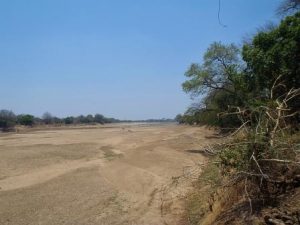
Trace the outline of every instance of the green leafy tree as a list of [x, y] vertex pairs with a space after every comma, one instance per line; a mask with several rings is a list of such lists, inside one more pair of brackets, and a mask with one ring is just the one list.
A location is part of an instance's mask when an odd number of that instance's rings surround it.
[[34, 122], [34, 116], [32, 115], [27, 114], [25, 115], [19, 115], [18, 118], [18, 123], [22, 125], [29, 126], [33, 126]]
[[176, 116], [174, 120], [179, 123], [179, 124], [184, 123], [183, 116], [180, 114], [176, 115]]
[[97, 123], [104, 124], [105, 120], [105, 117], [103, 115], [99, 114], [95, 114], [94, 119], [95, 122]]
[[[241, 58], [239, 49], [233, 44], [225, 45], [218, 42], [213, 42], [205, 53], [202, 64], [193, 63], [185, 74], [185, 76], [189, 79], [183, 83], [183, 90], [188, 93], [190, 93], [192, 97], [201, 96], [203, 97], [202, 107], [192, 107], [185, 114], [186, 118], [188, 118], [189, 123], [207, 123], [211, 125], [220, 125], [224, 127], [229, 126], [231, 122], [228, 120], [229, 124], [225, 123], [224, 118], [219, 118], [218, 113], [226, 111], [229, 105], [243, 105], [246, 98], [245, 93], [246, 85], [243, 72], [244, 66]], [[236, 121], [238, 125], [240, 121]]]
[[182, 85], [184, 91], [193, 95], [191, 96], [197, 96], [200, 94], [206, 94], [214, 90], [221, 90], [235, 95], [235, 88], [237, 88], [238, 81], [241, 79], [240, 73], [242, 69], [241, 63], [240, 52], [238, 48], [234, 44], [226, 45], [222, 44], [219, 42], [213, 42], [207, 50], [204, 56], [203, 60], [203, 64], [193, 63], [185, 74], [185, 76], [190, 79], [186, 81]]
[[253, 86], [254, 87], [261, 91], [265, 88], [271, 89], [272, 85], [279, 76], [283, 76], [281, 80], [284, 82], [285, 89], [288, 90], [293, 87], [298, 86], [299, 88], [300, 80], [300, 65], [299, 61], [300, 57], [300, 13], [298, 13], [293, 16], [286, 17], [278, 27], [268, 32], [259, 32], [253, 39], [252, 43], [244, 45], [243, 50], [243, 58], [246, 62], [249, 76], [256, 82]]
[[67, 117], [63, 119], [64, 123], [67, 124], [73, 124], [74, 122], [74, 117]]
[[[252, 42], [244, 45], [242, 53], [243, 58], [247, 65], [246, 74], [249, 89], [247, 90], [253, 93], [253, 96], [260, 100], [269, 99], [276, 99], [289, 91], [293, 88], [300, 88], [300, 12], [292, 16], [288, 16], [282, 21], [278, 27], [266, 32], [260, 32], [254, 37]], [[300, 102], [296, 100], [290, 102], [291, 109], [300, 110]], [[273, 87], [275, 82], [277, 85], [276, 89]]]
[[86, 116], [86, 119], [87, 123], [93, 123], [94, 122], [94, 118], [93, 115], [90, 114]]

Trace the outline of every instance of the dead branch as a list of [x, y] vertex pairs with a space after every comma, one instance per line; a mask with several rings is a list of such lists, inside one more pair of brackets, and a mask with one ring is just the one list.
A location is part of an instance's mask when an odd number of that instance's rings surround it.
[[249, 194], [247, 188], [247, 184], [248, 180], [246, 177], [244, 189], [245, 189], [246, 196], [249, 202], [250, 210], [250, 214], [252, 214], [253, 210], [252, 205], [252, 201]]
[[275, 162], [279, 163], [294, 164], [299, 164], [300, 166], [300, 162], [299, 162], [288, 160], [273, 159], [260, 159], [257, 161], [264, 161]]
[[251, 158], [250, 156], [250, 160], [253, 159], [253, 160], [256, 164], [263, 178], [267, 178], [266, 179], [270, 177], [266, 174], [264, 173], [263, 172], [257, 160], [256, 159], [255, 155], [254, 157], [254, 153], [253, 151]]
[[271, 89], [270, 94], [271, 94], [270, 97], [272, 100], [274, 95], [274, 90], [278, 87], [284, 84], [281, 83], [277, 84], [277, 83], [282, 76], [283, 75], [279, 75], [274, 82]]
[[250, 123], [249, 119], [248, 121], [244, 122], [236, 131], [231, 134], [230, 135], [230, 136], [234, 136], [236, 134], [244, 127], [249, 123]]

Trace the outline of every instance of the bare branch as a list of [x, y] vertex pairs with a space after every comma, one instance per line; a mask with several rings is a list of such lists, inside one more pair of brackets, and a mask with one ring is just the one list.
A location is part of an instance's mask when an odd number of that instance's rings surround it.
[[231, 134], [230, 135], [230, 136], [234, 136], [235, 135], [244, 127], [249, 123], [251, 122], [249, 120], [247, 121], [240, 126], [236, 131]]
[[245, 183], [245, 187], [244, 185], [245, 192], [249, 202], [250, 210], [250, 214], [252, 214], [253, 210], [252, 205], [252, 201], [249, 194], [247, 188], [247, 184], [248, 180], [246, 177]]
[[257, 161], [263, 161], [276, 162], [280, 163], [295, 164], [299, 164], [300, 166], [300, 162], [299, 162], [288, 160], [273, 159], [261, 159]]
[[256, 164], [263, 178], [267, 179], [270, 177], [264, 173], [263, 172], [257, 160], [256, 159], [255, 155], [254, 157], [254, 153], [253, 151], [251, 158], [250, 156], [250, 160], [253, 159], [253, 160]]

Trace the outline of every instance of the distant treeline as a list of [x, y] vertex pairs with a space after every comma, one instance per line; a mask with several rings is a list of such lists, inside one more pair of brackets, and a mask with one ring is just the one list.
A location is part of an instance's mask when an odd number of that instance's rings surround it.
[[169, 119], [160, 119], [138, 120], [121, 120], [113, 118], [109, 118], [104, 116], [100, 114], [91, 115], [91, 114], [85, 116], [83, 115], [78, 116], [74, 117], [75, 116], [70, 116], [62, 118], [57, 117], [48, 112], [44, 113], [41, 118], [28, 114], [21, 114], [17, 115], [13, 112], [9, 110], [0, 110], [0, 130], [4, 131], [8, 131], [13, 130], [16, 125], [32, 126], [37, 125], [60, 125], [93, 124], [105, 124], [114, 123], [129, 122], [127, 123], [134, 122], [172, 122], [175, 120]]

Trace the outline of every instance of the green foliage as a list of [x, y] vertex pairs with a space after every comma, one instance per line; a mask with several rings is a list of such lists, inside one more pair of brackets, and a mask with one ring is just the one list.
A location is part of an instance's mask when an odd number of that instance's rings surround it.
[[94, 117], [94, 121], [97, 123], [104, 124], [105, 122], [105, 117], [104, 116], [100, 114], [96, 114]]
[[86, 122], [89, 123], [94, 123], [94, 119], [93, 115], [90, 114], [86, 116]]
[[280, 88], [278, 88], [274, 94], [274, 97], [278, 97], [292, 88], [296, 88], [300, 86], [300, 13], [298, 13], [293, 16], [286, 17], [279, 26], [268, 32], [259, 32], [253, 39], [252, 43], [244, 45], [242, 53], [244, 59], [247, 64], [247, 76], [251, 89], [249, 90], [256, 94], [257, 97], [271, 97], [265, 95], [269, 93], [276, 79], [280, 76], [279, 80], [281, 84]]
[[216, 163], [213, 161], [216, 160], [216, 157], [215, 157], [210, 160], [211, 162], [205, 167], [198, 180], [198, 182], [201, 182], [203, 186], [203, 184], [210, 185], [210, 187], [214, 189], [220, 186], [221, 184], [220, 170]]
[[43, 114], [42, 118], [34, 117], [33, 115], [25, 114], [21, 114], [17, 116], [11, 111], [7, 110], [0, 110], [0, 130], [4, 131], [8, 131], [13, 130], [14, 126], [17, 124], [28, 126], [33, 126], [34, 124], [39, 125], [45, 124], [50, 125], [60, 126], [64, 124], [68, 125], [75, 124], [73, 125], [80, 124], [100, 124], [117, 123], [124, 122], [128, 123], [133, 122], [174, 122], [174, 119], [158, 119], [138, 120], [134, 121], [130, 120], [120, 120], [113, 118], [109, 118], [104, 116], [100, 114], [94, 114], [96, 115], [88, 114], [87, 116], [81, 115], [76, 117], [70, 116], [64, 118], [60, 118], [52, 115], [51, 113], [47, 112]]
[[63, 119], [64, 123], [68, 125], [69, 124], [73, 124], [74, 122], [74, 117], [67, 117]]
[[[292, 90], [300, 87], [300, 11], [294, 15], [286, 17], [279, 25], [268, 31], [261, 31], [254, 37], [252, 43], [246, 44], [244, 45], [242, 53], [244, 59], [247, 65], [246, 73], [246, 79], [248, 83], [247, 93], [254, 98], [248, 100], [248, 104], [250, 108], [259, 105], [263, 104], [271, 108], [278, 100], [282, 100], [284, 94]], [[295, 129], [299, 129], [300, 118], [298, 113], [300, 109], [300, 103], [299, 98], [294, 98], [287, 101], [286, 103], [290, 111], [295, 114], [287, 119], [286, 122], [293, 126]]]
[[204, 56], [203, 60], [204, 60], [203, 64], [193, 63], [185, 74], [185, 76], [190, 79], [186, 81], [182, 84], [184, 92], [190, 93], [194, 96], [198, 96], [200, 94], [206, 94], [213, 90], [223, 90], [227, 92], [234, 93], [234, 81], [239, 79], [239, 72], [241, 68], [239, 53], [239, 49], [233, 44], [228, 45], [224, 45], [218, 42], [213, 42], [207, 50]]
[[[237, 139], [229, 144], [224, 146], [224, 148], [219, 152], [218, 156], [220, 160], [223, 172], [234, 172], [241, 171], [252, 172], [258, 169], [255, 164], [253, 169], [253, 164], [250, 158], [254, 152], [254, 154], [257, 160], [265, 157], [263, 154], [268, 151], [269, 147], [266, 141], [258, 141], [257, 135], [255, 138], [250, 135], [242, 139]], [[254, 134], [251, 131], [250, 134]]]
[[176, 115], [176, 116], [174, 120], [180, 124], [184, 123], [183, 116], [180, 114]]
[[[67, 124], [93, 124], [97, 123], [101, 124], [110, 123], [116, 123], [121, 121], [113, 118], [108, 118], [100, 114], [95, 114], [94, 116], [90, 114], [86, 116], [82, 115], [81, 115], [77, 117], [67, 117], [63, 119], [64, 123]], [[126, 122], [130, 122], [132, 121], [128, 121]]]
[[[201, 106], [196, 109], [192, 106], [182, 117], [182, 122], [192, 124], [205, 124], [219, 126], [222, 128], [235, 128], [241, 125], [241, 122], [237, 116], [232, 113], [231, 106], [247, 109], [249, 111], [262, 104], [272, 108], [272, 104], [276, 104], [276, 99], [281, 100], [283, 95], [292, 89], [300, 88], [300, 12], [292, 16], [288, 16], [281, 22], [279, 26], [275, 26], [270, 29], [258, 32], [250, 43], [246, 43], [243, 47], [242, 52], [242, 57], [244, 61], [241, 60], [240, 51], [235, 45], [225, 45], [215, 42], [208, 48], [204, 56], [202, 64], [192, 64], [189, 69], [184, 75], [189, 79], [184, 82], [182, 86], [184, 91], [191, 94], [192, 97], [196, 97], [201, 96], [203, 100]], [[298, 112], [300, 109], [300, 102], [297, 97], [286, 102], [292, 112]], [[300, 121], [299, 114], [296, 114], [285, 121], [296, 126]]]
[[22, 114], [23, 115], [18, 115], [18, 120], [17, 122], [22, 125], [29, 126], [33, 126], [34, 122], [34, 116], [27, 114], [26, 115]]
[[206, 124], [214, 126], [219, 126], [223, 128], [230, 128], [240, 125], [240, 121], [235, 117], [219, 117], [219, 113], [221, 113], [228, 110], [228, 106], [233, 105], [244, 105], [245, 96], [244, 91], [246, 87], [244, 77], [242, 72], [243, 64], [241, 61], [240, 52], [238, 48], [234, 44], [226, 45], [214, 42], [207, 50], [204, 56], [204, 60], [203, 64], [192, 64], [188, 71], [184, 75], [190, 79], [183, 83], [183, 90], [188, 93], [191, 93], [192, 97], [200, 95], [204, 96], [202, 107], [195, 108], [193, 107], [189, 108], [183, 117], [183, 122], [191, 124]]

